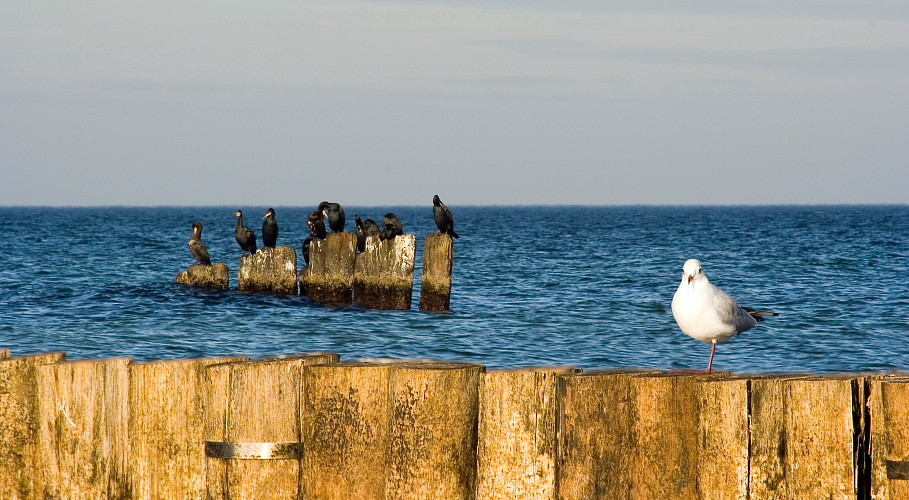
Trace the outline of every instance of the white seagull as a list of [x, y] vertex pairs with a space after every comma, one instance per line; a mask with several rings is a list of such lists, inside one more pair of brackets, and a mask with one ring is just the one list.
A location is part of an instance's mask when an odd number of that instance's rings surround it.
[[673, 316], [683, 332], [693, 338], [712, 344], [710, 359], [706, 373], [710, 374], [717, 342], [722, 342], [752, 328], [766, 316], [775, 316], [779, 314], [768, 311], [756, 311], [752, 309], [740, 307], [731, 296], [719, 288], [710, 283], [702, 268], [701, 262], [696, 259], [689, 259], [684, 263], [682, 280], [673, 298], [672, 307]]

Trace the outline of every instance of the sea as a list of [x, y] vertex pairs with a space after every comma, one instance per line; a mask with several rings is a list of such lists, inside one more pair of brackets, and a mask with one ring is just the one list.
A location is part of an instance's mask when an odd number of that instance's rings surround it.
[[[325, 351], [338, 353], [342, 360], [390, 358], [480, 363], [490, 369], [569, 365], [587, 371], [605, 369], [706, 369], [711, 346], [682, 334], [669, 308], [686, 259], [699, 258], [709, 278], [742, 304], [779, 313], [751, 330], [718, 345], [714, 369], [740, 373], [783, 373], [889, 372], [909, 370], [909, 206], [452, 206], [456, 232], [450, 313], [418, 312], [423, 239], [436, 229], [429, 206], [345, 207], [348, 231], [354, 230], [354, 214], [379, 221], [389, 211], [401, 218], [405, 232], [417, 235], [417, 255], [411, 311], [368, 310], [356, 304], [335, 308], [304, 297], [238, 292], [237, 273], [241, 251], [234, 238], [235, 209], [242, 209], [261, 246], [261, 221], [267, 207], [0, 207], [0, 346], [18, 356], [62, 350], [70, 360], [124, 357], [145, 361], [240, 355], [261, 358]], [[187, 245], [193, 221], [204, 223], [203, 237], [214, 262], [225, 262], [231, 270], [230, 289], [221, 291], [175, 284], [175, 276], [194, 262]], [[306, 217], [315, 207], [275, 207], [280, 230], [278, 244], [299, 248], [307, 233]]]

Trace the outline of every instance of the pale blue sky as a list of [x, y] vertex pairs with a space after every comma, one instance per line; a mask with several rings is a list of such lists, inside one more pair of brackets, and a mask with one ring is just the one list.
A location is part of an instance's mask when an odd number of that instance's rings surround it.
[[585, 0], [460, 2], [376, 1], [26, 1], [0, 0], [0, 205], [313, 205], [326, 198], [350, 205], [428, 204], [437, 192], [448, 204], [676, 204], [907, 203], [909, 178], [909, 3], [902, 1], [666, 1], [602, 2]]

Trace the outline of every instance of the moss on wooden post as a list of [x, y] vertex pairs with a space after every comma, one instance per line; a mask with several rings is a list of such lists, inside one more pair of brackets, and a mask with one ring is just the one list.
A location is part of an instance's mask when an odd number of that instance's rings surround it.
[[450, 298], [452, 283], [453, 255], [453, 238], [445, 233], [438, 232], [429, 234], [424, 241], [422, 280], [420, 295], [420, 310], [436, 312], [446, 311], [450, 310]]
[[41, 465], [38, 460], [38, 441], [39, 421], [38, 388], [36, 369], [38, 365], [60, 362], [66, 358], [63, 353], [58, 352], [0, 360], [0, 499], [39, 498], [36, 489], [36, 472], [40, 471]]
[[356, 237], [354, 233], [346, 232], [342, 233], [329, 233], [325, 239], [313, 239], [310, 244], [310, 264], [302, 269], [300, 275], [300, 286], [313, 300], [331, 304], [349, 304], [353, 296], [353, 287], [354, 265], [356, 257]]
[[247, 358], [214, 358], [138, 363], [130, 365], [130, 410], [129, 431], [131, 438], [130, 481], [134, 498], [204, 498], [206, 490], [205, 464], [204, 429], [203, 397], [205, 390], [204, 367], [214, 364], [248, 359]]
[[85, 499], [94, 498], [129, 498], [131, 494], [128, 478], [130, 447], [128, 440], [128, 401], [129, 383], [128, 358], [116, 358], [98, 361], [81, 361], [42, 365], [37, 367], [39, 418], [38, 449], [39, 466], [35, 470], [38, 480], [35, 498]]
[[855, 441], [858, 431], [854, 403], [857, 399], [858, 380], [853, 378], [800, 377], [796, 378], [762, 378], [751, 381], [751, 463], [750, 494], [755, 498], [856, 498], [855, 455]]
[[481, 376], [478, 433], [478, 483], [477, 494], [479, 498], [510, 500], [516, 498], [557, 499], [557, 424], [558, 407], [556, 395], [557, 380], [559, 375], [578, 373], [580, 369], [565, 367], [487, 371]]
[[238, 277], [240, 292], [263, 292], [290, 295], [297, 295], [297, 258], [295, 248], [287, 246], [272, 248], [262, 248], [254, 254], [241, 256]]
[[180, 284], [226, 290], [229, 286], [229, 269], [227, 265], [222, 263], [216, 263], [210, 266], [196, 264], [191, 266], [185, 271], [179, 273], [176, 277], [176, 283]]
[[361, 303], [368, 309], [385, 309], [406, 310], [411, 308], [416, 242], [416, 237], [410, 233], [382, 241], [376, 236], [366, 238], [365, 251], [356, 256], [356, 269], [354, 277], [354, 301]]

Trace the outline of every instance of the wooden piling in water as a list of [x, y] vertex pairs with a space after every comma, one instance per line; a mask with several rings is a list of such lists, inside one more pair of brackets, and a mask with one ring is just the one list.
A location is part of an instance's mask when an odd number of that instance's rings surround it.
[[556, 393], [558, 376], [579, 373], [579, 369], [566, 367], [487, 371], [481, 376], [479, 393], [477, 497], [487, 499], [557, 499], [557, 471], [556, 467], [558, 435], [557, 419], [558, 409]]
[[38, 445], [39, 410], [38, 405], [38, 388], [36, 366], [43, 364], [62, 362], [66, 356], [62, 353], [58, 352], [0, 360], [0, 498], [11, 499], [22, 499], [37, 498], [35, 476], [41, 465], [36, 460]]
[[177, 274], [175, 282], [179, 284], [204, 287], [225, 290], [229, 288], [229, 277], [230, 273], [227, 265], [222, 263], [216, 263], [210, 266], [196, 264], [190, 266], [187, 270]]
[[238, 278], [239, 283], [238, 287], [241, 292], [263, 292], [290, 295], [298, 294], [297, 281], [297, 258], [295, 248], [287, 246], [281, 246], [274, 248], [261, 248], [254, 254], [241, 256], [240, 260]]
[[129, 498], [131, 494], [128, 482], [129, 437], [127, 425], [128, 421], [129, 358], [115, 358], [99, 361], [85, 361], [65, 362], [37, 366], [39, 424], [37, 457], [35, 498], [70, 499]]
[[783, 377], [754, 379], [751, 383], [751, 461], [750, 493], [753, 498], [857, 498], [857, 479], [855, 473], [855, 446], [857, 434], [855, 408], [857, 380], [853, 378]]
[[269, 498], [300, 498], [302, 490], [301, 478], [302, 440], [302, 395], [304, 390], [302, 375], [304, 365], [337, 362], [338, 355], [325, 353], [267, 360], [218, 364], [205, 367], [208, 386], [205, 401], [207, 468], [207, 498], [259, 498], [267, 490]]
[[356, 257], [356, 234], [346, 232], [344, 233], [329, 233], [325, 239], [313, 239], [310, 244], [310, 264], [302, 269], [300, 275], [300, 287], [314, 300], [321, 302], [333, 304], [349, 304], [353, 297], [354, 266]]
[[870, 429], [871, 447], [870, 493], [873, 499], [892, 500], [909, 498], [909, 377], [880, 378], [869, 380], [870, 391], [868, 405], [871, 417]]
[[130, 374], [129, 400], [130, 404], [129, 433], [131, 438], [130, 481], [132, 494], [136, 498], [162, 499], [173, 498], [205, 498], [206, 489], [204, 436], [205, 425], [203, 403], [205, 388], [205, 367], [213, 364], [247, 360], [241, 357], [133, 363], [129, 368]]
[[424, 241], [422, 279], [420, 294], [420, 310], [434, 312], [448, 311], [450, 307], [450, 298], [452, 282], [453, 256], [453, 238], [445, 233], [438, 232], [427, 235]]
[[416, 237], [410, 233], [382, 241], [377, 237], [367, 237], [364, 251], [357, 255], [353, 285], [354, 289], [353, 300], [362, 304], [368, 309], [383, 309], [406, 310], [411, 308], [412, 291], [415, 260]]

